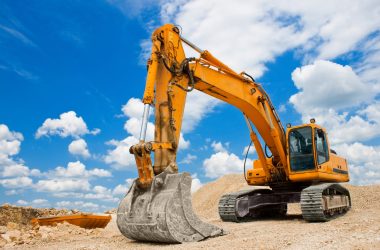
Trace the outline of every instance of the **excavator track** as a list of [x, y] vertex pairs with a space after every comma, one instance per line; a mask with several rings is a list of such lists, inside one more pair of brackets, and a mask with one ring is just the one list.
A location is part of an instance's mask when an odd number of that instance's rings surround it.
[[220, 217], [224, 221], [237, 222], [241, 222], [254, 219], [261, 217], [273, 217], [282, 216], [286, 214], [287, 210], [287, 202], [289, 198], [294, 197], [294, 193], [283, 194], [285, 195], [278, 194], [269, 189], [258, 189], [254, 190], [247, 190], [228, 194], [224, 195], [220, 198], [218, 208]]
[[236, 208], [237, 200], [240, 198], [253, 192], [253, 190], [243, 190], [245, 191], [241, 191], [224, 195], [220, 198], [218, 208], [219, 214], [221, 218], [223, 221], [236, 222], [240, 222], [241, 218], [238, 217], [236, 213]]
[[304, 189], [301, 193], [301, 205], [302, 215], [305, 220], [311, 222], [321, 222], [330, 220], [336, 217], [345, 213], [350, 209], [351, 205], [351, 200], [350, 195], [348, 190], [339, 184], [329, 183], [314, 185]]

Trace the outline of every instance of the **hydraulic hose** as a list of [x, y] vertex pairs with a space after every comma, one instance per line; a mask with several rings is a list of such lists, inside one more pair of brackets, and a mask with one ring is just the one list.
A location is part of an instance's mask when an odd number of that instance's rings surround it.
[[247, 182], [246, 173], [246, 162], [250, 148], [252, 145], [252, 140], [251, 140], [249, 145], [247, 149], [244, 161], [244, 177]]

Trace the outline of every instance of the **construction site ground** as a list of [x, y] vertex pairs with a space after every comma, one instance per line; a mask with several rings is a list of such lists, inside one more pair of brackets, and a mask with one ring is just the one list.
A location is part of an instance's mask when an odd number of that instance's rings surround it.
[[[206, 184], [193, 195], [193, 207], [197, 214], [206, 221], [222, 227], [229, 233], [225, 236], [207, 239], [206, 241], [181, 244], [160, 244], [136, 242], [128, 239], [121, 235], [116, 225], [116, 214], [105, 229], [97, 229], [87, 230], [68, 224], [60, 224], [55, 227], [44, 227], [34, 228], [24, 225], [17, 221], [0, 227], [0, 248], [11, 249], [139, 249], [275, 249], [380, 249], [380, 185], [364, 186], [357, 186], [345, 185], [351, 192], [353, 207], [346, 215], [325, 223], [308, 223], [303, 220], [298, 204], [290, 204], [287, 216], [282, 219], [269, 219], [240, 223], [222, 222], [218, 216], [217, 207], [220, 196], [226, 193], [249, 188], [241, 175], [227, 175], [215, 181]], [[61, 213], [66, 214], [67, 210]]]

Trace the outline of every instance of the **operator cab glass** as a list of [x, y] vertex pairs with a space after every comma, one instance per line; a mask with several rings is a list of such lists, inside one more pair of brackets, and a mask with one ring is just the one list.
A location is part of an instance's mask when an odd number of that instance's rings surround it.
[[319, 129], [315, 128], [315, 140], [316, 150], [317, 160], [318, 164], [322, 164], [329, 160], [329, 157], [328, 146], [325, 134], [322, 129]]
[[292, 129], [289, 133], [289, 147], [290, 155], [289, 153], [290, 161], [290, 167], [292, 171], [304, 171], [311, 170], [315, 169], [314, 158], [312, 138], [312, 128], [308, 126], [299, 128]]

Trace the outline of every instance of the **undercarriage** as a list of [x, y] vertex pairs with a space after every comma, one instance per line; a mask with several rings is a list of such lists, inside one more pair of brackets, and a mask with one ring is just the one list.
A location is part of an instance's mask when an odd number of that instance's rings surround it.
[[303, 217], [306, 221], [314, 222], [323, 221], [327, 221], [338, 216], [343, 214], [349, 210], [351, 206], [351, 200], [348, 190], [338, 184], [328, 183], [313, 185], [303, 189], [294, 191], [293, 192], [288, 189], [259, 189], [244, 191], [223, 195], [220, 200], [218, 208], [220, 217], [224, 221], [240, 222], [250, 220], [268, 217], [281, 217], [287, 215], [287, 203], [300, 203]]

